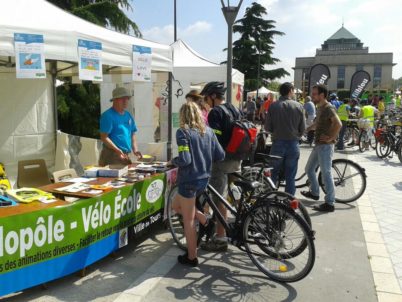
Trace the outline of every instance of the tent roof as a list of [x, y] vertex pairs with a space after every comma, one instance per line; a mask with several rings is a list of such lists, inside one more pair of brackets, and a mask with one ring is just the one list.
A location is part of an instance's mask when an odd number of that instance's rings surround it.
[[149, 41], [123, 34], [101, 27], [77, 17], [63, 10], [44, 0], [3, 0], [1, 4], [3, 9], [0, 10], [0, 56], [14, 56], [14, 33], [22, 33], [43, 34], [45, 43], [45, 59], [78, 62], [77, 39], [83, 39], [96, 41], [102, 43], [102, 60], [104, 65], [127, 67], [132, 68], [132, 45], [138, 45], [152, 48], [152, 69], [162, 71], [172, 71], [172, 55], [170, 46]]
[[[279, 92], [272, 91], [263, 86], [258, 89], [258, 94], [264, 95], [267, 94], [276, 94]], [[257, 90], [253, 91], [247, 93], [253, 95], [257, 93]]]
[[173, 51], [173, 57], [174, 67], [215, 67], [220, 65], [212, 62], [205, 58], [194, 50], [187, 44], [183, 41], [179, 39], [175, 43], [171, 44]]
[[[218, 76], [218, 74], [221, 75], [221, 79], [226, 78], [226, 65], [220, 64], [215, 63], [210, 61], [198, 53], [194, 50], [187, 44], [183, 41], [179, 39], [171, 45], [173, 52], [173, 65], [176, 70], [178, 68], [185, 69], [187, 68], [192, 70], [192, 75], [194, 78], [196, 73], [199, 81], [202, 77], [205, 81], [209, 81]], [[244, 74], [237, 70], [232, 68], [232, 81], [237, 84], [244, 85]], [[213, 71], [212, 68], [216, 68]]]

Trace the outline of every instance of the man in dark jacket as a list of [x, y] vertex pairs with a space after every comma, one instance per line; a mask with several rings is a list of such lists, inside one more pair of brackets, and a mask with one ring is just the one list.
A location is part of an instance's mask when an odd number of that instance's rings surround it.
[[274, 182], [276, 182], [280, 171], [284, 166], [286, 183], [286, 187], [285, 191], [293, 196], [296, 190], [295, 185], [295, 181], [300, 153], [299, 146], [299, 141], [305, 130], [305, 124], [303, 110], [303, 106], [294, 100], [294, 86], [290, 83], [285, 83], [280, 86], [280, 96], [279, 100], [271, 105], [268, 114], [267, 130], [272, 133], [272, 140], [271, 155], [275, 155], [283, 158], [281, 160], [277, 160], [274, 164], [274, 168], [272, 177]]

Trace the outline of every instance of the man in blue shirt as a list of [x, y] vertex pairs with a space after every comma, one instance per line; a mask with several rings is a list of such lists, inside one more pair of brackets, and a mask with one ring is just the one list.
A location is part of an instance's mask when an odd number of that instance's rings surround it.
[[99, 161], [99, 165], [102, 166], [113, 164], [120, 164], [127, 165], [132, 164], [129, 155], [132, 151], [135, 156], [141, 158], [142, 156], [138, 150], [136, 136], [137, 128], [134, 120], [131, 114], [127, 110], [128, 102], [131, 96], [128, 90], [123, 87], [116, 87], [112, 93], [112, 107], [107, 110], [101, 115], [100, 124], [100, 137], [103, 143], [103, 149], [102, 149]]

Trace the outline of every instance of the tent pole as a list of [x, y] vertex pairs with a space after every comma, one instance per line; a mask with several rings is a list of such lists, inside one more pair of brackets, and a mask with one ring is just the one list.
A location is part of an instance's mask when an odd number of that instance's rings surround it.
[[52, 78], [52, 89], [54, 104], [54, 117], [55, 127], [56, 133], [59, 129], [58, 120], [58, 111], [57, 92], [56, 84], [57, 72], [57, 61], [51, 61], [50, 64], [50, 70]]
[[172, 72], [169, 72], [169, 78], [168, 83], [169, 87], [168, 88], [168, 133], [167, 152], [167, 157], [169, 161], [172, 159], [172, 134], [173, 130], [172, 119], [172, 98], [173, 80], [173, 76]]

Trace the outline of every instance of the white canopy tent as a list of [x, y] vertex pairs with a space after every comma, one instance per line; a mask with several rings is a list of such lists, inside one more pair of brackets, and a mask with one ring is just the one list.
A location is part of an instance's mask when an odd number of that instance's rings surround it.
[[104, 65], [125, 67], [131, 69], [132, 63], [132, 45], [148, 46], [152, 48], [152, 69], [160, 71], [171, 71], [172, 67], [171, 50], [169, 46], [156, 43], [123, 34], [101, 27], [77, 17], [59, 8], [44, 0], [1, 0], [2, 9], [0, 11], [0, 56], [14, 56], [14, 33], [44, 34], [45, 54], [46, 59], [62, 61], [78, 62], [77, 39], [85, 39], [100, 42], [102, 43], [102, 60]]
[[[185, 102], [185, 95], [194, 87], [198, 87], [202, 88], [207, 82], [214, 81], [221, 81], [226, 83], [227, 79], [227, 66], [224, 64], [220, 65], [212, 62], [198, 53], [183, 41], [179, 39], [171, 45], [173, 52], [173, 74], [174, 78], [173, 85], [173, 104], [172, 109], [173, 115], [177, 114], [181, 105]], [[232, 71], [232, 81], [233, 85], [231, 90], [233, 103], [235, 106], [239, 106], [242, 95], [242, 88], [244, 85], [244, 74], [234, 68]], [[183, 94], [176, 93], [180, 88]], [[174, 128], [173, 133], [175, 133], [176, 125], [172, 124]]]
[[[258, 95], [262, 97], [265, 96], [269, 95], [267, 94], [273, 94], [271, 95], [277, 96], [278, 94], [278, 92], [272, 91], [266, 88], [266, 87], [262, 87], [258, 89]], [[255, 97], [257, 94], [257, 90], [246, 93], [248, 94], [246, 95], [248, 96]]]
[[[45, 59], [57, 61], [56, 67], [59, 75], [77, 75], [77, 66], [78, 58], [77, 43], [78, 39], [86, 39], [102, 43], [102, 61], [104, 69], [114, 74], [131, 73], [132, 59], [132, 45], [152, 47], [152, 71], [167, 72], [172, 70], [172, 54], [170, 46], [152, 42], [115, 32], [93, 24], [64, 11], [44, 0], [3, 0], [0, 12], [0, 89], [1, 93], [0, 108], [0, 118], [2, 126], [0, 130], [0, 161], [6, 165], [6, 169], [12, 180], [17, 176], [17, 161], [26, 159], [41, 158], [46, 160], [48, 168], [53, 168], [55, 157], [55, 105], [53, 97], [55, 80], [48, 72], [46, 79], [16, 79], [14, 64], [14, 33], [42, 34], [44, 38]], [[50, 70], [49, 61], [46, 70]], [[153, 89], [144, 85], [145, 89]]]

